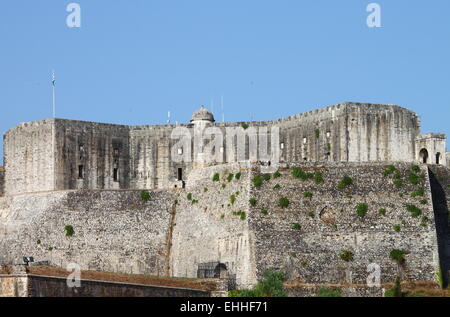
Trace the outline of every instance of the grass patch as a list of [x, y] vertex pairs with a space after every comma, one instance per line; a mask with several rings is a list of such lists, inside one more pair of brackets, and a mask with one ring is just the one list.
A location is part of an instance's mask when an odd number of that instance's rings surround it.
[[233, 194], [234, 195], [230, 195], [229, 199], [231, 204], [233, 205], [234, 204], [236, 200], [236, 196]]
[[318, 171], [315, 171], [314, 174], [314, 182], [317, 184], [319, 184], [324, 182], [324, 178], [322, 172]]
[[65, 234], [67, 237], [71, 237], [75, 234], [74, 229], [72, 225], [66, 225], [64, 229], [65, 230]]
[[325, 286], [321, 286], [317, 292], [315, 296], [316, 297], [342, 297], [341, 290], [339, 289], [333, 289]]
[[257, 204], [257, 200], [253, 198], [249, 200], [250, 205], [252, 206], [256, 206]]
[[235, 174], [235, 178], [236, 180], [240, 180], [242, 174], [240, 173], [242, 172], [239, 172]]
[[278, 204], [279, 206], [283, 208], [287, 208], [289, 206], [290, 202], [288, 198], [284, 197], [283, 197], [279, 199]]
[[413, 165], [411, 168], [412, 171], [416, 173], [418, 173], [422, 170], [421, 169], [418, 165]]
[[253, 184], [256, 188], [260, 188], [261, 187], [263, 182], [261, 176], [257, 175], [259, 176], [255, 176], [252, 180]]
[[352, 178], [348, 176], [344, 176], [340, 183], [339, 182], [338, 188], [340, 189], [344, 189], [349, 186], [350, 186], [354, 183], [353, 182]]
[[378, 213], [383, 216], [387, 215], [386, 214], [386, 209], [379, 209]]
[[305, 191], [303, 195], [305, 199], [306, 198], [312, 199], [313, 195], [313, 193], [308, 191], [306, 193]]
[[234, 174], [230, 173], [229, 175], [228, 173], [227, 180], [229, 182], [231, 182], [233, 180], [234, 176]]
[[149, 192], [147, 191], [141, 191], [141, 199], [144, 201], [149, 201], [151, 198], [151, 196]]
[[264, 273], [264, 278], [260, 281], [251, 289], [238, 290], [228, 291], [228, 297], [288, 297], [283, 288], [283, 285], [286, 280], [286, 276], [283, 272], [277, 271], [273, 271], [269, 270]]
[[296, 167], [292, 169], [292, 175], [293, 177], [304, 181], [309, 179], [313, 179], [314, 177], [314, 173], [307, 173], [300, 168]]
[[188, 200], [192, 200], [192, 193], [188, 193], [186, 197], [187, 197]]
[[425, 192], [424, 188], [422, 188], [418, 190], [412, 193], [411, 192], [411, 197], [416, 197], [421, 196], [422, 198], [425, 194]]
[[398, 178], [393, 180], [393, 184], [398, 188], [403, 186], [404, 185], [404, 181], [401, 179]]
[[399, 264], [403, 264], [404, 263], [406, 259], [405, 258], [406, 253], [404, 250], [394, 249], [390, 251], [389, 257], [393, 260]]
[[315, 218], [315, 213], [313, 212], [309, 212], [308, 215], [309, 217], [314, 218]]
[[268, 214], [268, 210], [264, 209], [263, 208], [260, 212], [264, 215], [267, 215]]
[[422, 210], [414, 205], [407, 205], [406, 208], [411, 214], [412, 217], [414, 218], [418, 217], [422, 214]]
[[364, 218], [367, 213], [368, 209], [368, 205], [365, 203], [361, 203], [356, 206], [356, 212], [358, 216], [362, 218], [363, 216]]
[[301, 230], [302, 227], [301, 226], [299, 223], [292, 223], [291, 228], [295, 230]]
[[420, 204], [424, 205], [428, 204], [428, 200], [424, 199], [420, 201]]
[[245, 130], [249, 128], [249, 125], [245, 123], [244, 123], [240, 126]]
[[383, 174], [384, 176], [388, 176], [393, 174], [393, 173], [397, 171], [396, 167], [394, 165], [390, 165], [386, 167]]
[[339, 255], [339, 256], [343, 261], [348, 262], [352, 261], [354, 257], [354, 255], [352, 251], [347, 249], [342, 249]]
[[281, 189], [281, 185], [280, 184], [276, 184], [274, 187], [275, 190]]
[[232, 213], [234, 214], [232, 215], [239, 216], [241, 220], [245, 220], [246, 218], [246, 213], [242, 211], [238, 210], [240, 211], [236, 211]]
[[318, 129], [316, 129], [314, 133], [315, 133], [316, 138], [319, 138], [320, 134], [320, 130]]
[[281, 173], [279, 171], [275, 171], [277, 172], [274, 172], [273, 177], [275, 179], [281, 177]]
[[264, 181], [270, 181], [271, 179], [271, 174], [263, 174], [263, 177]]
[[410, 183], [414, 185], [418, 185], [420, 180], [420, 176], [414, 173], [409, 173], [408, 175], [408, 179]]
[[394, 225], [394, 231], [399, 232], [401, 231], [401, 226], [400, 225], [396, 225], [395, 227]]
[[212, 178], [212, 181], [216, 182], [220, 181], [220, 177], [219, 173], [215, 173]]

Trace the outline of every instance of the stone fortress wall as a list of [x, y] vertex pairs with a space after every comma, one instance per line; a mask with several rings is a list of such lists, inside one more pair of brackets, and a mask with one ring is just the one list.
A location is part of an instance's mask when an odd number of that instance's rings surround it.
[[[399, 188], [393, 184], [393, 175], [384, 176], [387, 163], [317, 163], [283, 164], [279, 167], [280, 176], [263, 182], [262, 187], [256, 187], [252, 180], [260, 174], [261, 165], [235, 163], [195, 170], [190, 175], [186, 188], [150, 191], [151, 199], [147, 201], [141, 199], [139, 190], [73, 190], [0, 197], [0, 264], [20, 263], [23, 256], [34, 256], [36, 261], [48, 261], [53, 265], [63, 267], [72, 262], [79, 264], [81, 269], [180, 277], [198, 277], [198, 269], [211, 262], [225, 271], [227, 276], [235, 279], [237, 287], [248, 287], [254, 284], [267, 269], [286, 270], [291, 283], [299, 282], [307, 284], [334, 283], [366, 284], [368, 265], [374, 263], [380, 265], [382, 282], [393, 282], [399, 269], [404, 280], [421, 281], [432, 281], [443, 259], [436, 234], [434, 202], [427, 166], [422, 166], [419, 172], [413, 172], [412, 164], [402, 163], [395, 164], [403, 183]], [[313, 180], [300, 180], [292, 177], [292, 169], [300, 165], [305, 172], [321, 171], [324, 181], [318, 184]], [[400, 267], [388, 256], [393, 249], [406, 251], [405, 264]], [[338, 256], [344, 248], [352, 251], [353, 259], [347, 263]], [[339, 190], [338, 185], [344, 176], [351, 176], [353, 185]], [[363, 218], [356, 214], [356, 205], [366, 203], [369, 210]], [[414, 205], [422, 211], [416, 218], [406, 209], [407, 205]], [[417, 186], [408, 180], [412, 172], [421, 177]], [[279, 207], [278, 200], [283, 197], [289, 199], [289, 207]], [[65, 229], [69, 224], [75, 231], [74, 236], [66, 236]], [[212, 180], [215, 173], [219, 173], [219, 181]], [[423, 188], [423, 194], [411, 196]], [[313, 197], [305, 197], [305, 192], [310, 192]]]
[[[436, 162], [436, 157], [440, 154], [440, 164], [446, 165], [445, 144], [445, 135], [431, 135], [420, 136], [420, 119], [414, 112], [397, 106], [350, 103], [344, 103], [273, 121], [220, 123], [205, 120], [194, 120], [188, 125], [129, 126], [56, 119], [21, 124], [5, 133], [5, 191], [8, 195], [46, 190], [85, 189], [149, 189], [182, 187], [192, 169], [204, 166], [194, 163], [194, 142], [189, 143], [189, 149], [181, 149], [192, 153], [190, 162], [175, 162], [171, 157], [178, 140], [170, 137], [174, 128], [184, 128], [194, 137], [203, 133], [205, 127], [214, 127], [221, 130], [224, 135], [227, 128], [237, 128], [247, 133], [246, 146], [250, 141], [250, 135], [258, 135], [260, 128], [267, 127], [270, 133], [272, 127], [279, 127], [279, 138], [273, 140], [280, 149], [280, 162], [347, 162], [392, 161], [412, 162], [423, 159], [421, 150], [427, 151], [428, 162]], [[247, 147], [245, 157], [237, 158], [237, 147], [235, 138], [225, 138], [223, 147], [219, 149], [222, 162], [252, 160]], [[241, 128], [244, 123], [248, 126], [245, 130]], [[267, 145], [272, 146], [270, 136]]]

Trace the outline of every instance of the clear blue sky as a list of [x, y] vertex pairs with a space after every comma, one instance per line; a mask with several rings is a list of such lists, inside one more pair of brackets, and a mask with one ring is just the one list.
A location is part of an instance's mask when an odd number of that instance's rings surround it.
[[[164, 124], [170, 109], [174, 121], [187, 122], [192, 112], [202, 104], [209, 108], [214, 100], [216, 119], [220, 118], [219, 108], [220, 96], [224, 96], [226, 121], [274, 119], [345, 101], [397, 104], [416, 111], [422, 118], [422, 132], [442, 132], [450, 135], [450, 0], [418, 1], [300, 0], [80, 0], [82, 28], [68, 28], [66, 24], [66, 7], [71, 1], [43, 1], [5, 0], [0, 3], [0, 134], [21, 122], [44, 119], [52, 116], [51, 70], [55, 68], [57, 79], [57, 117], [63, 118], [127, 124]], [[366, 7], [371, 1], [381, 4], [382, 28], [368, 28]]]

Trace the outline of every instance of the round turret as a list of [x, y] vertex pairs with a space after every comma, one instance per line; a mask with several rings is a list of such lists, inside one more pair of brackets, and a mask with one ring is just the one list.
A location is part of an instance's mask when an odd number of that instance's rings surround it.
[[203, 106], [201, 106], [201, 108], [194, 112], [191, 119], [191, 122], [200, 121], [202, 121], [215, 122], [213, 114]]

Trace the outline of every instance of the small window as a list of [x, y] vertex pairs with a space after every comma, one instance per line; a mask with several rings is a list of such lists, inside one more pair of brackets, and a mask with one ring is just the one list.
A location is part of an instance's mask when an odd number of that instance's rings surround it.
[[113, 171], [113, 178], [114, 182], [118, 182], [118, 168], [114, 168]]
[[182, 155], [183, 153], [183, 148], [178, 148], [177, 153], [178, 151], [178, 155]]
[[178, 168], [177, 173], [177, 180], [180, 181], [182, 180], [183, 176], [182, 168]]
[[307, 139], [305, 136], [303, 139], [303, 144], [306, 144], [307, 143]]
[[84, 169], [83, 165], [79, 165], [78, 168], [78, 177], [79, 179], [83, 179], [84, 177]]
[[284, 143], [281, 143], [280, 146], [281, 149], [284, 149]]
[[331, 134], [331, 133], [329, 130], [326, 134], [327, 138], [330, 138]]

